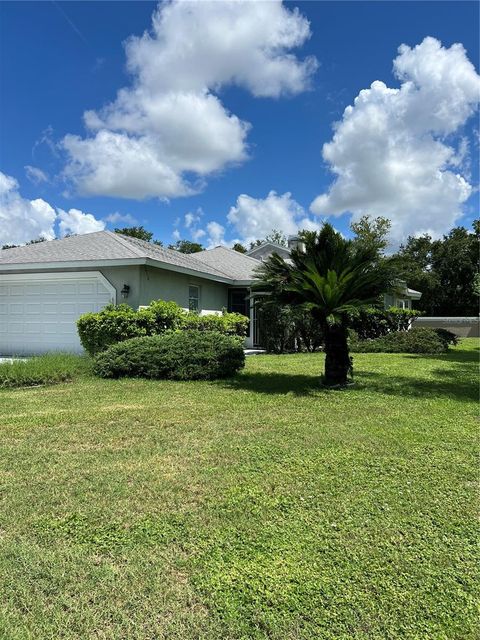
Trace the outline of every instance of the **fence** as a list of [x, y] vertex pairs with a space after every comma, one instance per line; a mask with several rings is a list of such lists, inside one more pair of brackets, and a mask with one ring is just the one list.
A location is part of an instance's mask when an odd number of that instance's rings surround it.
[[479, 317], [418, 317], [413, 322], [413, 327], [441, 328], [446, 329], [454, 333], [460, 337], [480, 337], [480, 321]]

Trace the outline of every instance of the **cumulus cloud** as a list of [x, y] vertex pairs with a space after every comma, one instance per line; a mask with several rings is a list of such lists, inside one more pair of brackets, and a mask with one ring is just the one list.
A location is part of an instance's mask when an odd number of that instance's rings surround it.
[[27, 178], [34, 184], [37, 185], [43, 182], [48, 182], [49, 179], [47, 174], [39, 168], [31, 165], [27, 165], [24, 167]]
[[21, 196], [17, 180], [12, 177], [0, 172], [0, 246], [6, 244], [23, 244], [31, 240], [39, 238], [50, 240], [55, 238], [55, 228], [57, 223], [61, 238], [67, 234], [83, 234], [103, 230], [106, 222], [97, 219], [91, 214], [84, 213], [77, 209], [71, 209], [67, 212], [61, 209], [55, 210], [49, 203], [42, 199], [29, 200]]
[[0, 172], [0, 245], [9, 244], [19, 244], [42, 237], [48, 240], [55, 238], [54, 227], [56, 216], [55, 210], [43, 199], [28, 200], [20, 195], [18, 182], [12, 177]]
[[224, 226], [215, 221], [211, 221], [206, 226], [208, 237], [207, 247], [212, 248], [226, 243], [224, 238], [225, 230]]
[[229, 223], [233, 226], [244, 242], [251, 242], [264, 237], [274, 229], [281, 231], [286, 235], [294, 234], [303, 229], [313, 230], [319, 228], [319, 222], [308, 216], [302, 206], [292, 198], [291, 193], [287, 192], [279, 196], [275, 191], [270, 191], [265, 199], [259, 199], [243, 194], [237, 198], [236, 205], [231, 207], [227, 217]]
[[290, 50], [302, 45], [310, 35], [309, 23], [298, 11], [285, 8], [280, 0], [257, 2], [238, 0], [221, 2], [205, 1], [192, 3], [179, 0], [170, 0], [160, 4], [152, 19], [152, 30], [139, 37], [131, 37], [126, 44], [127, 67], [133, 78], [132, 86], [120, 90], [115, 101], [99, 111], [88, 111], [83, 115], [89, 136], [66, 135], [62, 145], [68, 156], [65, 174], [82, 193], [141, 199], [149, 197], [169, 198], [191, 194], [203, 187], [206, 177], [230, 165], [244, 161], [247, 156], [246, 138], [250, 125], [228, 111], [214, 92], [227, 85], [241, 86], [257, 97], [278, 97], [284, 94], [295, 94], [307, 88], [316, 64], [314, 57], [300, 61]]
[[312, 213], [337, 216], [349, 211], [356, 220], [362, 215], [387, 216], [392, 220], [392, 241], [397, 244], [408, 236], [429, 233], [436, 238], [453, 226], [462, 214], [462, 205], [469, 197], [472, 191], [465, 162], [469, 148], [463, 136], [455, 142], [455, 135], [475, 111], [480, 97], [480, 80], [461, 43], [445, 49], [437, 39], [428, 37], [413, 49], [403, 44], [394, 63], [394, 73], [401, 83], [399, 88], [390, 88], [380, 81], [373, 82], [370, 88], [361, 91], [352, 105], [345, 109], [342, 120], [336, 124], [333, 140], [323, 146], [323, 156], [336, 177], [329, 191], [318, 196], [310, 206]]
[[101, 231], [105, 228], [105, 222], [101, 220], [97, 220], [92, 214], [82, 212], [81, 210], [71, 208], [68, 212], [58, 208], [58, 217], [60, 236], [63, 237], [68, 234], [72, 234], [77, 235]]
[[122, 214], [118, 212], [113, 213], [108, 215], [104, 218], [104, 221], [109, 223], [114, 224], [122, 223], [130, 225], [134, 225], [138, 224], [138, 220], [130, 214]]

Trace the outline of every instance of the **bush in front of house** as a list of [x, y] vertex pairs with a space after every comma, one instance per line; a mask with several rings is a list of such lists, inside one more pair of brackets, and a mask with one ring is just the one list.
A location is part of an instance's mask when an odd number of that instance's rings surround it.
[[102, 351], [112, 344], [135, 337], [150, 335], [154, 332], [154, 317], [150, 312], [145, 310], [135, 311], [126, 304], [115, 305], [110, 304], [99, 312], [83, 314], [77, 321], [77, 328], [82, 346], [88, 354], [93, 355]]
[[280, 354], [285, 352], [304, 351], [313, 352], [321, 346], [323, 339], [323, 333], [318, 321], [314, 319], [310, 308], [304, 304], [296, 307], [288, 305], [281, 305], [271, 299], [266, 299], [257, 304], [256, 311], [260, 329], [260, 343], [267, 352]]
[[170, 330], [183, 330], [216, 331], [225, 335], [245, 337], [248, 329], [249, 319], [238, 313], [225, 313], [221, 315], [209, 315], [201, 316], [195, 313], [187, 312], [175, 302], [158, 300], [136, 311], [126, 304], [114, 305], [109, 305], [97, 313], [88, 313], [81, 316], [77, 322], [78, 332], [82, 346], [91, 356], [101, 352], [111, 345], [136, 337], [160, 335]]
[[0, 363], [0, 388], [9, 388], [35, 386], [67, 382], [82, 375], [88, 375], [91, 371], [91, 362], [89, 357], [62, 353], [50, 353], [45, 355], [19, 360], [14, 360]]
[[448, 351], [448, 344], [437, 334], [435, 330], [427, 328], [417, 328], [406, 331], [402, 331], [392, 332], [384, 336], [370, 340], [359, 340], [357, 334], [353, 332], [350, 333], [350, 350], [353, 352], [366, 353], [399, 353], [438, 354]]
[[194, 380], [208, 380], [231, 377], [244, 366], [245, 356], [241, 339], [212, 331], [188, 330], [190, 331], [174, 331], [159, 335], [130, 339], [111, 346], [95, 357], [93, 368], [95, 374], [103, 378], [141, 377], [155, 379]]
[[181, 328], [184, 321], [188, 314], [183, 308], [173, 301], [156, 300], [151, 302], [148, 306], [134, 313], [140, 314], [151, 319], [150, 333], [154, 335], [163, 333], [169, 330]]
[[194, 313], [187, 313], [181, 318], [180, 328], [187, 330], [204, 331], [215, 331], [228, 336], [237, 336], [242, 338], [246, 337], [249, 325], [249, 318], [239, 313], [224, 313], [221, 315], [210, 314], [206, 315], [201, 315]]
[[419, 311], [408, 309], [403, 309], [391, 307], [387, 310], [371, 306], [362, 309], [356, 310], [350, 314], [350, 328], [356, 332], [360, 340], [370, 340], [379, 338], [392, 332], [407, 331], [415, 318], [423, 314]]

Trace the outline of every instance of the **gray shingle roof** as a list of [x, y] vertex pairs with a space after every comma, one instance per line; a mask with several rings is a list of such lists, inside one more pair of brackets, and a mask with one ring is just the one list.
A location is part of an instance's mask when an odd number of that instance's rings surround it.
[[219, 246], [213, 249], [200, 252], [194, 254], [196, 259], [213, 268], [220, 270], [229, 277], [238, 280], [254, 280], [254, 270], [261, 265], [260, 261], [247, 255], [231, 249], [221, 246]]
[[8, 249], [0, 250], [0, 272], [3, 265], [18, 265], [52, 263], [73, 262], [89, 261], [124, 260], [143, 258], [149, 258], [165, 264], [218, 277], [219, 279], [244, 280], [252, 279], [253, 267], [259, 264], [257, 260], [223, 247], [194, 254], [185, 254], [134, 238], [107, 231], [97, 232]]

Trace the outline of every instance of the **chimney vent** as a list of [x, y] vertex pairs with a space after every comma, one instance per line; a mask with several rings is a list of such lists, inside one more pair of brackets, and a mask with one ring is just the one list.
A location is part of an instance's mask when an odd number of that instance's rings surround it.
[[289, 250], [297, 249], [298, 250], [302, 252], [305, 252], [305, 245], [303, 241], [299, 235], [290, 235], [288, 238], [288, 246]]

